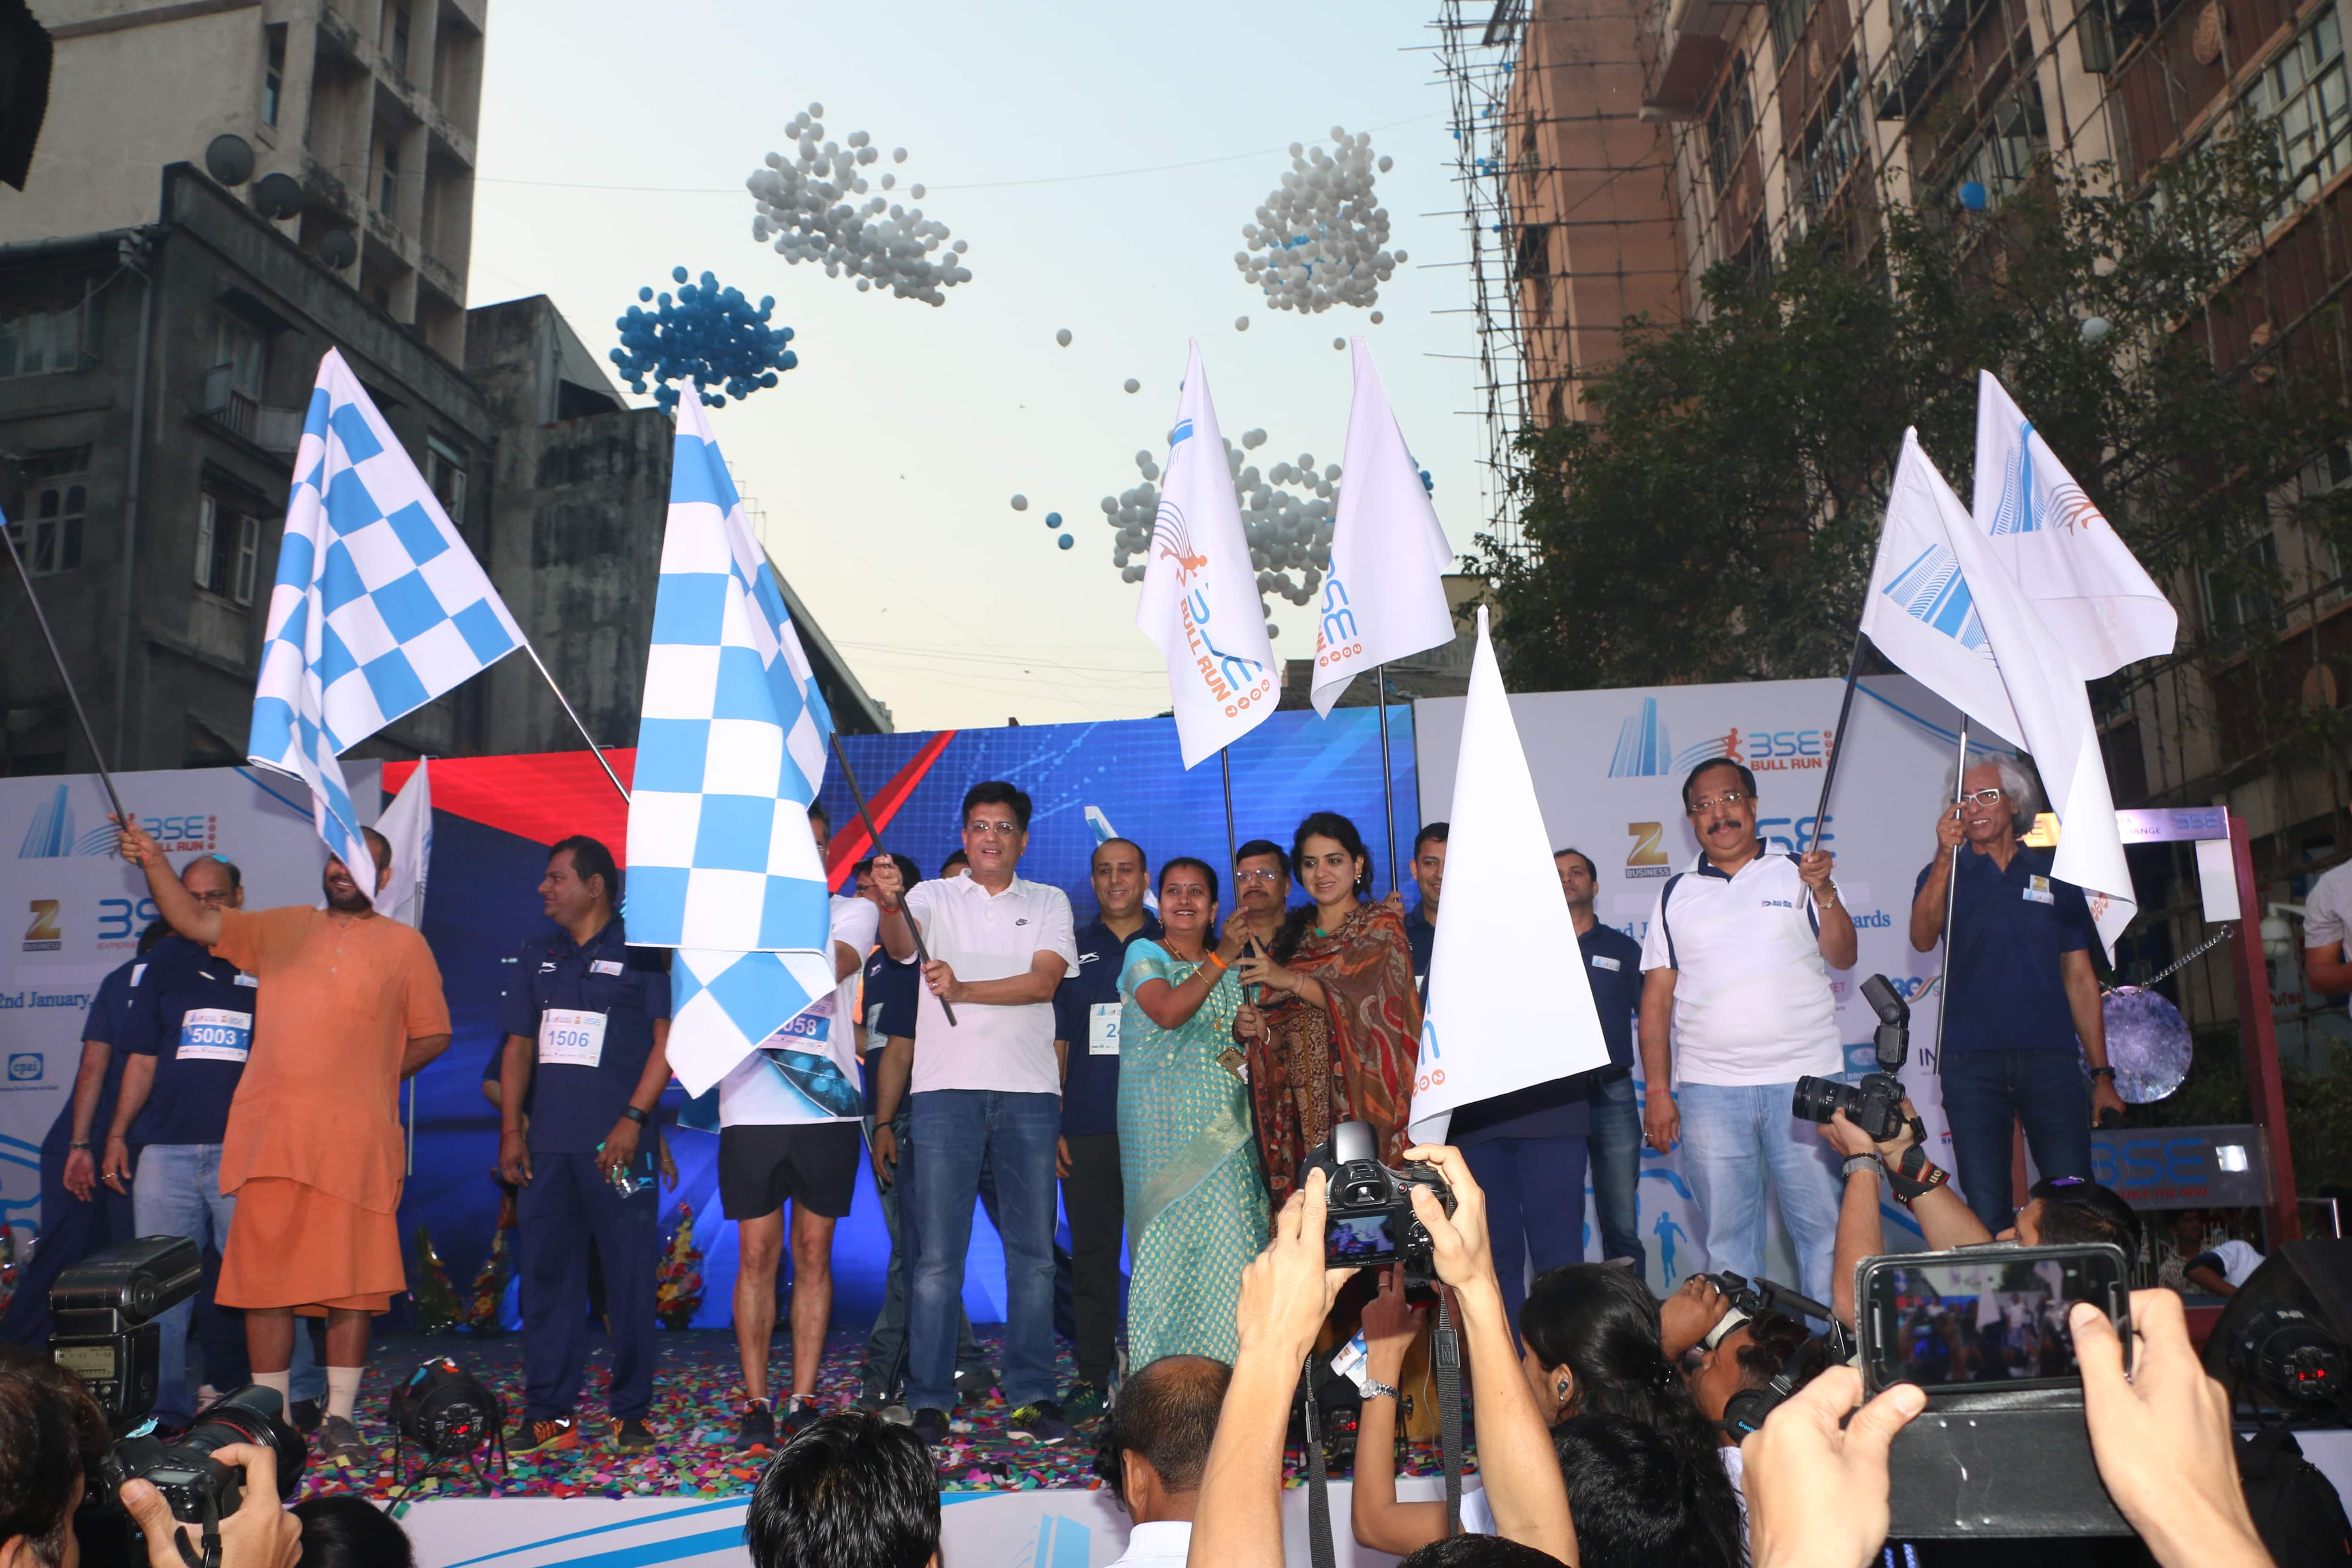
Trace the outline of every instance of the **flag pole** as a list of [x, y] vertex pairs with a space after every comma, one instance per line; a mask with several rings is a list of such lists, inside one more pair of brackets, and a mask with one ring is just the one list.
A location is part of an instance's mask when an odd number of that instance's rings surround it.
[[[1953, 948], [1953, 921], [1955, 918], [1958, 846], [1951, 851], [1943, 931], [1944, 959], [1937, 986], [1937, 1044], [1939, 1064], [1943, 1058], [1946, 1007], [1949, 993], [1949, 975]], [[1969, 718], [1964, 710], [1959, 721], [1957, 764], [1952, 805], [1957, 811], [1965, 792], [1965, 775], [1967, 769]]]
[[[1236, 843], [1228, 755], [1229, 747], [1220, 747], [1219, 753], [1228, 847], [1228, 877], [1238, 874], [1235, 868]], [[1235, 895], [1237, 908], [1239, 890], [1236, 887]]]
[[[5, 515], [0, 515], [0, 539], [5, 539], [10, 555], [92, 756], [94, 767], [112, 805], [117, 825], [128, 824], [129, 816], [117, 792], [75, 686], [70, 678], [49, 624], [38, 600], [28, 570], [7, 527]], [[122, 703], [126, 694], [117, 693], [118, 705]]]
[[[868, 834], [872, 853], [877, 858], [885, 854], [876, 824], [836, 733], [828, 736], [830, 746]], [[913, 938], [918, 963], [926, 965], [930, 962], [919, 927], [910, 912], [905, 912], [906, 922]], [[948, 1025], [954, 1027], [956, 1020], [951, 1005], [943, 997], [939, 997]], [[907, 889], [902, 889], [900, 910], [905, 913], [904, 894]]]
[[1814, 840], [1818, 842], [1826, 816], [1836, 771], [1843, 753], [1847, 722], [1857, 683], [1865, 644], [1864, 635], [1858, 626], [1853, 647], [1835, 727], [1832, 733], [1830, 751], [1824, 772], [1824, 778], [1814, 818]]
[[543, 664], [530, 642], [526, 637], [522, 646], [555, 696], [559, 703], [587, 742], [588, 747], [625, 804], [630, 802], [630, 793], [621, 783], [598, 745]]
[[1397, 892], [1401, 885], [1395, 847], [1397, 841], [1388, 725], [1387, 721], [1388, 691], [1384, 662], [1376, 666], [1377, 706], [1380, 732], [1383, 793], [1386, 819], [1386, 846], [1391, 893]]

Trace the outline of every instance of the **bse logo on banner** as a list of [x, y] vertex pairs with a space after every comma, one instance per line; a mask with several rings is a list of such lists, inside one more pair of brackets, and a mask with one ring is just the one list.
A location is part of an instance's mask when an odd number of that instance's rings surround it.
[[1680, 778], [1703, 763], [1722, 759], [1743, 764], [1755, 773], [1814, 770], [1823, 767], [1832, 742], [1829, 730], [1801, 729], [1744, 731], [1736, 724], [1722, 732], [1677, 750], [1655, 698], [1643, 698], [1638, 711], [1623, 720], [1607, 774], [1610, 778]]
[[70, 802], [68, 784], [58, 784], [50, 799], [36, 808], [20, 842], [17, 858], [59, 858], [76, 856], [102, 857], [114, 855], [120, 837], [112, 823], [104, 821], [77, 837], [77, 816]]
[[22, 945], [24, 951], [29, 952], [60, 951], [63, 945], [60, 920], [61, 900], [34, 900], [29, 901], [31, 918]]

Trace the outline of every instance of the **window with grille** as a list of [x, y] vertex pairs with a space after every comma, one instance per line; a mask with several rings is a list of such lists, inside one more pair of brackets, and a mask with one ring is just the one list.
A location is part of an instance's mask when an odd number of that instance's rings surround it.
[[0, 302], [0, 378], [73, 372], [97, 364], [97, 296], [89, 279], [79, 279]]
[[2243, 100], [2250, 111], [2273, 122], [2291, 192], [2282, 204], [2279, 216], [2316, 197], [2322, 187], [2352, 161], [2352, 100], [2347, 100], [2347, 83], [2339, 21], [2333, 8], [2323, 10], [2315, 21], [2262, 69]]
[[1721, 196], [1728, 187], [1755, 124], [1745, 57], [1734, 56], [1729, 79], [1710, 107], [1707, 118], [1707, 153], [1714, 193]]
[[1775, 58], [1784, 69], [1793, 56], [1814, 5], [1814, 0], [1770, 0], [1769, 25], [1775, 48]]
[[228, 388], [257, 402], [261, 396], [266, 365], [266, 353], [263, 336], [249, 323], [225, 310], [215, 310], [213, 318], [209, 368], [225, 372]]
[[244, 605], [251, 605], [256, 591], [260, 521], [215, 495], [202, 495], [194, 557], [194, 585]]
[[84, 531], [88, 508], [87, 479], [91, 448], [86, 446], [34, 453], [26, 464], [29, 485], [21, 518], [10, 518], [8, 531], [28, 570], [37, 576], [76, 570], [82, 564]]
[[427, 434], [425, 472], [428, 486], [453, 523], [462, 528], [465, 521], [464, 510], [466, 493], [467, 466], [464, 455], [458, 448], [436, 436]]

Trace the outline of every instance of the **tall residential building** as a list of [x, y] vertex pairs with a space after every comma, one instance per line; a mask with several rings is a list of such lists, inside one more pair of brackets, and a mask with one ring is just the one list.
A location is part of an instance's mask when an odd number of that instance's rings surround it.
[[[1721, 262], [1763, 276], [1793, 240], [1822, 237], [1866, 263], [1888, 206], [1953, 210], [1966, 195], [1997, 201], [2035, 177], [2042, 160], [2138, 188], [2155, 165], [2247, 122], [2270, 126], [2293, 191], [2221, 302], [2193, 323], [2204, 348], [2227, 368], [2268, 347], [2296, 364], [2352, 364], [2352, 327], [2336, 307], [2352, 276], [2352, 80], [2347, 79], [2345, 0], [1443, 0], [1442, 45], [1463, 153], [1476, 301], [1487, 340], [1490, 460], [1506, 470], [1518, 430], [1588, 416], [1582, 388], [1622, 356], [1616, 324], [1635, 313], [1670, 321], [1701, 307], [1698, 280]], [[2330, 542], [2280, 517], [2251, 546], [2279, 568], [2284, 594], [2252, 595], [2207, 574], [2184, 574], [2165, 585], [2184, 619], [2181, 649], [2096, 683], [2094, 694], [2118, 805], [2226, 805], [2249, 821], [2265, 900], [2297, 901], [2317, 871], [2352, 858], [2352, 580]], [[2120, 957], [2125, 978], [2147, 974], [2203, 936], [2194, 870], [2171, 846], [2132, 849], [2144, 918]], [[2283, 1048], [2321, 1066], [2328, 1045], [2352, 1039], [2343, 1005], [2306, 994], [2293, 956], [2273, 965]], [[2236, 1016], [2225, 951], [2181, 974], [2183, 1009], [2200, 1026]], [[2343, 441], [2310, 455], [2303, 493], [2352, 484], [2352, 415]], [[2301, 711], [2304, 731], [2282, 736], [2265, 714]], [[1496, 532], [1513, 540], [1504, 501]]]
[[199, 163], [215, 137], [235, 134], [252, 147], [256, 166], [240, 199], [256, 201], [271, 175], [285, 175], [299, 186], [298, 208], [274, 226], [452, 363], [462, 363], [487, 0], [205, 0], [199, 4], [143, 4], [139, 0], [33, 0], [57, 47], [47, 116], [24, 193], [0, 200], [0, 243], [70, 237], [151, 224], [160, 217], [158, 170], [173, 163]]

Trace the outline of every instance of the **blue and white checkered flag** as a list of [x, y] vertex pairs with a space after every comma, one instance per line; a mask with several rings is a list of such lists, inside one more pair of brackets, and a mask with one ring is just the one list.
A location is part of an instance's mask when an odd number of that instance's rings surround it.
[[341, 752], [522, 646], [522, 635], [485, 574], [339, 351], [330, 349], [320, 363], [297, 457], [247, 745], [252, 763], [303, 779], [312, 792], [317, 827], [331, 850], [356, 870], [373, 866], [337, 758]]
[[703, 1093], [772, 1033], [834, 987], [825, 874], [806, 816], [821, 785], [833, 721], [797, 637], [772, 568], [753, 536], [698, 395], [679, 398], [672, 482], [628, 819], [626, 916], [632, 943], [677, 948], [669, 1063], [689, 1093]]

